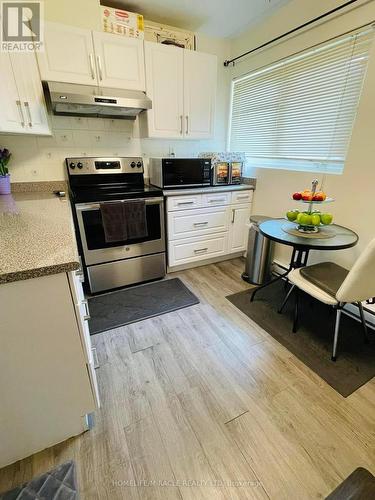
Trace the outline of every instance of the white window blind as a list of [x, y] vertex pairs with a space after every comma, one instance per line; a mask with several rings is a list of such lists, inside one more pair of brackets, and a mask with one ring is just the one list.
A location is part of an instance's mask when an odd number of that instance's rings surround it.
[[375, 29], [371, 28], [333, 40], [232, 81], [232, 105], [229, 138], [231, 151], [245, 151], [250, 166], [259, 167], [339, 173], [343, 170], [348, 146], [355, 118]]

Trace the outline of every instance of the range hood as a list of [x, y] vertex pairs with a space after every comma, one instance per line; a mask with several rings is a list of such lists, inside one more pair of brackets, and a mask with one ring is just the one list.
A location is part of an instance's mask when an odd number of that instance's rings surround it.
[[130, 90], [114, 89], [76, 84], [71, 84], [56, 82], [44, 82], [45, 95], [55, 115], [82, 116], [124, 119], [135, 119], [138, 114], [143, 111], [152, 107], [152, 103], [145, 93], [140, 91]]

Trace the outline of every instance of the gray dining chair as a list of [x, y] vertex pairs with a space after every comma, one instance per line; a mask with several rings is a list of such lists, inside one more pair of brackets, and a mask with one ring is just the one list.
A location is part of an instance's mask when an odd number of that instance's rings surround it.
[[296, 295], [293, 328], [293, 332], [297, 333], [298, 323], [298, 312], [299, 306], [298, 291], [301, 290], [318, 300], [336, 309], [336, 319], [331, 361], [337, 361], [337, 348], [342, 310], [346, 304], [356, 304], [359, 308], [360, 315], [363, 328], [365, 342], [368, 343], [368, 337], [362, 302], [375, 296], [375, 239], [373, 239], [359, 257], [350, 271], [332, 262], [325, 262], [296, 269], [289, 273], [288, 280], [293, 284], [278, 311], [280, 314], [294, 290]]

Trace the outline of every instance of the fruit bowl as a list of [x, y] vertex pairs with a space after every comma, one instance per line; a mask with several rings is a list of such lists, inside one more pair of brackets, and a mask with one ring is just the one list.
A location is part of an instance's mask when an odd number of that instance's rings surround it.
[[324, 213], [319, 210], [314, 210], [313, 207], [315, 204], [320, 205], [327, 203], [333, 202], [334, 198], [329, 198], [323, 190], [317, 191], [318, 180], [314, 180], [312, 183], [312, 189], [297, 192], [292, 195], [293, 200], [304, 204], [308, 204], [307, 210], [301, 211], [296, 209], [288, 211], [286, 214], [286, 218], [291, 222], [295, 222], [297, 230], [302, 233], [315, 233], [319, 232], [319, 227], [328, 225], [333, 222], [333, 216], [329, 213]]

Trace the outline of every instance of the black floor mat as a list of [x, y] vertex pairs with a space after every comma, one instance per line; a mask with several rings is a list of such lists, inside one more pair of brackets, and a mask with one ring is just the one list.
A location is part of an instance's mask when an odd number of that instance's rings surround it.
[[277, 310], [285, 296], [284, 282], [278, 282], [257, 292], [254, 302], [250, 302], [251, 289], [226, 297], [229, 301], [259, 325], [344, 397], [348, 396], [375, 376], [375, 335], [370, 333], [370, 344], [364, 344], [362, 324], [346, 315], [342, 315], [338, 348], [338, 355], [336, 363], [331, 361], [331, 352], [334, 332], [335, 312], [329, 307], [301, 292], [300, 295], [299, 328], [297, 333], [292, 333], [292, 329], [294, 302], [294, 296], [290, 297], [289, 302], [283, 313], [278, 315]]
[[199, 303], [198, 298], [177, 278], [161, 281], [121, 290], [93, 297], [89, 299], [89, 305], [91, 318], [89, 321], [89, 327], [91, 335], [121, 326], [139, 321], [155, 316], [190, 306]]

